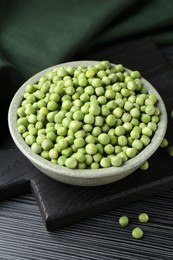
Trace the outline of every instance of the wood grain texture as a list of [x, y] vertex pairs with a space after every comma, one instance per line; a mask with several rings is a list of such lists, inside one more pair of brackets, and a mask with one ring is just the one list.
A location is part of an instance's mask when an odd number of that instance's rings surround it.
[[[137, 170], [136, 172], [119, 182], [99, 187], [77, 187], [57, 182], [41, 173], [26, 159], [14, 145], [8, 133], [7, 133], [0, 151], [0, 163], [1, 167], [0, 176], [0, 198], [1, 200], [27, 192], [31, 189], [35, 195], [48, 231], [53, 230], [64, 225], [71, 223], [85, 217], [123, 205], [168, 189], [172, 186], [173, 178], [173, 162], [172, 158], [167, 156], [166, 152], [160, 149], [149, 159], [150, 167], [148, 171]], [[113, 45], [81, 54], [77, 57], [73, 57], [73, 60], [81, 59], [98, 60], [109, 60], [114, 63], [121, 63], [130, 69], [139, 69], [144, 77], [152, 83], [161, 95], [165, 103], [168, 113], [172, 110], [173, 98], [173, 73], [172, 69], [167, 63], [158, 49], [148, 38], [129, 42], [119, 45]], [[171, 132], [173, 129], [172, 123], [169, 119], [167, 135], [168, 139], [171, 139]]]
[[[31, 194], [22, 195], [0, 203], [0, 221], [1, 225], [0, 230], [0, 259], [3, 260], [85, 260], [164, 260], [173, 260], [173, 249], [172, 245], [173, 237], [173, 228], [172, 224], [173, 216], [173, 190], [147, 199], [139, 200], [134, 203], [130, 203], [122, 207], [114, 208], [114, 210], [100, 214], [90, 218], [86, 218], [82, 220], [52, 232], [48, 232], [45, 228], [39, 211], [34, 196]], [[136, 240], [130, 235], [133, 228], [140, 225], [144, 232], [143, 239]], [[125, 228], [121, 228], [118, 223], [118, 218], [126, 213], [130, 220], [130, 224]], [[146, 224], [139, 223], [137, 217], [140, 212], [147, 212], [150, 217], [150, 221]]]

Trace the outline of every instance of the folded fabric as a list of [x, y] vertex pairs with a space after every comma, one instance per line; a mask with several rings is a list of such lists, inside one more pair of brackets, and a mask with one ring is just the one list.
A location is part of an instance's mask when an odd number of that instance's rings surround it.
[[[94, 45], [107, 44], [111, 42], [123, 41], [131, 38], [142, 36], [149, 35], [153, 38], [155, 42], [160, 44], [173, 43], [173, 35], [172, 31], [173, 21], [173, 1], [155, 0], [150, 1], [130, 0], [125, 0], [117, 1], [111, 0], [107, 1], [99, 0], [87, 1], [69, 0], [59, 1], [55, 0], [47, 1], [45, 0], [41, 1], [37, 0], [25, 1], [20, 0], [16, 1], [2, 0], [0, 4], [0, 22], [1, 26], [0, 41], [0, 71], [4, 67], [15, 68], [22, 77], [26, 78], [47, 67], [68, 60], [76, 54]], [[15, 85], [16, 79], [12, 78], [11, 83]]]

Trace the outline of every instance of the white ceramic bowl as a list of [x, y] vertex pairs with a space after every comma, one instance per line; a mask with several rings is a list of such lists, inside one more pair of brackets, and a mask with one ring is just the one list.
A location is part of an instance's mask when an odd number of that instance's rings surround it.
[[76, 67], [80, 65], [87, 66], [91, 65], [95, 65], [99, 61], [88, 61], [77, 61], [60, 64], [56, 66], [51, 67], [40, 72], [32, 77], [23, 84], [19, 89], [14, 96], [12, 100], [9, 108], [8, 119], [9, 129], [12, 137], [15, 143], [21, 152], [29, 159], [32, 164], [42, 172], [55, 180], [69, 184], [81, 186], [97, 186], [111, 183], [119, 180], [127, 176], [135, 171], [146, 160], [156, 151], [160, 144], [165, 134], [167, 126], [167, 115], [166, 111], [165, 106], [162, 99], [156, 90], [149, 82], [142, 78], [143, 83], [150, 93], [155, 94], [158, 99], [158, 107], [161, 111], [160, 120], [158, 124], [158, 128], [155, 133], [150, 144], [136, 156], [129, 160], [119, 167], [112, 167], [99, 169], [95, 170], [85, 169], [70, 169], [66, 167], [54, 164], [31, 151], [30, 147], [26, 144], [21, 135], [18, 131], [17, 124], [17, 109], [20, 105], [22, 98], [23, 98], [24, 90], [27, 84], [33, 84], [37, 82], [45, 73], [52, 70], [56, 67], [65, 66], [72, 66]]

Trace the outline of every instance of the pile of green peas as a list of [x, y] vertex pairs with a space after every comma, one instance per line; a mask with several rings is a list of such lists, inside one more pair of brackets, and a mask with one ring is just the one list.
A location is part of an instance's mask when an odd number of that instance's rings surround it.
[[29, 84], [26, 86], [22, 101], [17, 111], [18, 118], [17, 121], [18, 129], [26, 143], [30, 146], [32, 151], [37, 154], [53, 163], [73, 169], [94, 169], [105, 168], [113, 166], [117, 167], [135, 156], [147, 146], [151, 141], [153, 135], [157, 128], [160, 112], [157, 106], [157, 97], [149, 93], [141, 81], [141, 76], [139, 71], [134, 71], [130, 72], [125, 69], [122, 64], [113, 65], [108, 61], [102, 61], [93, 66], [79, 66], [75, 68], [71, 66], [65, 67], [58, 67], [48, 72], [35, 84]]

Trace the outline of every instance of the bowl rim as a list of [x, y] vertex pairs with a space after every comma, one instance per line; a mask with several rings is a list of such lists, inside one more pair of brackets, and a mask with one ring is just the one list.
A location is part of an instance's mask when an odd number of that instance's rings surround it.
[[[10, 104], [8, 112], [8, 124], [11, 136], [12, 136], [13, 140], [18, 148], [33, 164], [38, 165], [48, 171], [61, 175], [71, 177], [92, 179], [93, 178], [102, 178], [109, 177], [122, 174], [128, 170], [134, 168], [136, 169], [155, 152], [160, 145], [165, 135], [166, 130], [167, 126], [167, 114], [165, 106], [163, 101], [160, 95], [150, 82], [148, 82], [145, 78], [141, 77], [141, 81], [147, 88], [149, 93], [157, 95], [158, 102], [158, 106], [161, 112], [160, 116], [160, 120], [158, 124], [158, 127], [149, 145], [143, 149], [140, 153], [133, 158], [129, 160], [119, 167], [114, 167], [112, 166], [107, 168], [93, 169], [70, 169], [64, 166], [61, 166], [57, 164], [54, 164], [48, 160], [43, 158], [39, 155], [32, 152], [30, 148], [25, 142], [18, 130], [16, 120], [17, 122], [17, 115], [16, 111], [20, 104], [23, 97], [24, 90], [27, 84], [32, 84], [36, 83], [39, 79], [41, 77], [46, 73], [53, 70], [54, 68], [71, 66], [76, 67], [81, 65], [84, 66], [94, 65], [101, 61], [85, 60], [79, 61], [74, 61], [62, 63], [50, 67], [39, 72], [27, 80], [17, 91], [13, 97]], [[125, 68], [125, 70], [131, 72], [132, 70]], [[115, 66], [117, 64], [110, 63]]]

